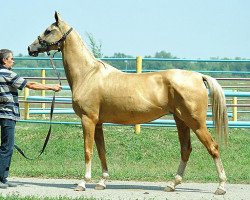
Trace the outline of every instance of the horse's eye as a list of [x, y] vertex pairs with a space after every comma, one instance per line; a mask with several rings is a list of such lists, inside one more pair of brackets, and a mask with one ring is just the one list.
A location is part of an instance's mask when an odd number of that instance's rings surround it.
[[47, 35], [52, 32], [50, 31], [52, 30], [46, 30], [44, 34]]

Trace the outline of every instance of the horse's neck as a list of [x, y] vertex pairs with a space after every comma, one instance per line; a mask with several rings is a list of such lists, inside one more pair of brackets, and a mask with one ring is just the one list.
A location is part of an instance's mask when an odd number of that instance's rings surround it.
[[73, 30], [68, 36], [65, 42], [62, 52], [63, 62], [67, 79], [71, 88], [78, 84], [80, 84], [82, 80], [83, 82], [83, 78], [95, 65], [97, 60], [94, 57], [83, 42], [78, 34], [74, 31]]

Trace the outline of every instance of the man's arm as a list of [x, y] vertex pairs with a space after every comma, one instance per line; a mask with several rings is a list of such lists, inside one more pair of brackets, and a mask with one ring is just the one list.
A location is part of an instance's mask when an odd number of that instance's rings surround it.
[[56, 92], [59, 92], [61, 90], [61, 86], [59, 85], [54, 85], [42, 84], [34, 82], [27, 82], [26, 87], [33, 90], [52, 90]]

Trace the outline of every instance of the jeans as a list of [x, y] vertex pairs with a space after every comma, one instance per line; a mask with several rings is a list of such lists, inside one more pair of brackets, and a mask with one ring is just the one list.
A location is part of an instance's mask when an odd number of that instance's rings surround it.
[[0, 119], [1, 133], [1, 137], [0, 156], [0, 181], [4, 183], [7, 181], [7, 178], [9, 174], [9, 170], [14, 147], [14, 137], [16, 121], [9, 119], [2, 118]]

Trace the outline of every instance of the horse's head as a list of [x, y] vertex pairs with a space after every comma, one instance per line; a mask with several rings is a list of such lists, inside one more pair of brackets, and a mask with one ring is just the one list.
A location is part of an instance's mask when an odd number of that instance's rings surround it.
[[63, 22], [58, 12], [55, 12], [55, 18], [56, 22], [49, 26], [32, 44], [28, 46], [28, 51], [30, 56], [38, 56], [38, 53], [48, 52], [51, 50], [58, 50], [62, 48], [64, 40], [65, 40], [67, 36], [72, 30], [65, 22]]

